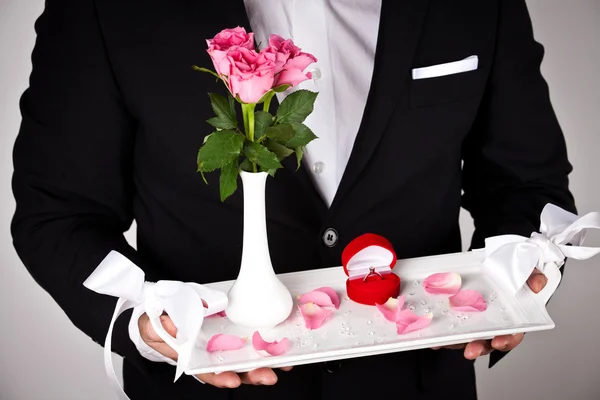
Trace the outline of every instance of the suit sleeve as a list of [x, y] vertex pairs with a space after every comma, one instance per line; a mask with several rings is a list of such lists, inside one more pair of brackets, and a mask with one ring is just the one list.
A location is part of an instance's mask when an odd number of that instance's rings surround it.
[[[103, 343], [116, 302], [114, 298], [96, 294], [81, 285], [110, 250], [117, 250], [144, 269], [148, 280], [157, 279], [124, 239], [123, 232], [130, 227], [133, 218], [132, 205], [133, 188], [132, 171], [133, 146], [136, 122], [126, 110], [123, 99], [115, 82], [103, 43], [92, 0], [48, 0], [44, 12], [36, 23], [37, 39], [32, 57], [33, 69], [30, 79], [30, 85], [21, 98], [22, 122], [13, 152], [14, 172], [12, 184], [17, 207], [11, 225], [14, 245], [20, 258], [37, 283], [50, 294], [76, 326], [98, 343]], [[141, 357], [128, 335], [127, 326], [129, 312], [118, 319], [113, 338], [114, 350], [145, 371], [148, 362]]]
[[[545, 49], [534, 38], [530, 17], [524, 0], [501, 0], [495, 53], [490, 76], [478, 116], [472, 130], [463, 145], [463, 207], [470, 212], [474, 220], [475, 232], [472, 241], [472, 248], [484, 247], [484, 239], [491, 236], [510, 233], [528, 236], [539, 229], [541, 211], [547, 203], [552, 203], [572, 212], [576, 211], [573, 197], [568, 188], [568, 175], [572, 169], [567, 157], [565, 141], [550, 101], [548, 86], [539, 71]], [[493, 352], [490, 365], [494, 364], [502, 353]]]

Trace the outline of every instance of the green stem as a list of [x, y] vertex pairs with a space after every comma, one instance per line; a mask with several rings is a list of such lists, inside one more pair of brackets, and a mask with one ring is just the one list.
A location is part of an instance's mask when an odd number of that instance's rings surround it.
[[269, 112], [270, 104], [272, 99], [275, 94], [275, 93], [273, 90], [270, 95], [268, 97], [264, 102], [263, 105], [263, 109], [265, 112]]
[[[256, 104], [242, 104], [242, 111], [244, 122], [245, 129], [247, 138], [254, 143], [255, 118], [255, 115], [254, 115]], [[252, 163], [253, 172], [257, 172], [257, 167], [255, 162]]]
[[247, 107], [246, 103], [241, 105], [242, 109], [242, 113], [244, 126], [244, 131], [246, 136], [250, 135], [249, 134], [248, 121], [247, 111]]
[[249, 104], [247, 105], [248, 115], [249, 139], [254, 142], [255, 119], [255, 112], [254, 114], [256, 104]]

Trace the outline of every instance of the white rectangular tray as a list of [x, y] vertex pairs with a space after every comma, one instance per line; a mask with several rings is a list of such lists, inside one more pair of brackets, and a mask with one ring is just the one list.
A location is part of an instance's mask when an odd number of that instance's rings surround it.
[[[202, 340], [195, 352], [186, 374], [198, 374], [229, 371], [241, 372], [263, 367], [283, 367], [426, 348], [467, 342], [478, 339], [488, 339], [498, 335], [554, 329], [554, 324], [547, 312], [545, 306], [527, 286], [514, 295], [505, 294], [485, 276], [481, 274], [482, 250], [447, 255], [399, 260], [393, 271], [401, 278], [401, 294], [406, 295], [406, 304], [418, 314], [433, 313], [433, 321], [428, 328], [402, 335], [397, 335], [395, 323], [387, 322], [375, 307], [357, 304], [346, 297], [345, 284], [347, 277], [341, 267], [314, 270], [279, 275], [280, 279], [289, 289], [295, 299], [297, 294], [305, 293], [324, 286], [330, 286], [336, 290], [341, 300], [341, 306], [321, 328], [311, 331], [306, 328], [296, 307], [287, 321], [274, 328], [261, 332], [264, 339], [270, 341], [288, 337], [292, 343], [289, 352], [275, 357], [265, 357], [258, 354], [251, 345], [252, 330], [236, 326], [225, 317], [212, 317], [205, 319], [202, 329]], [[463, 278], [463, 289], [476, 289], [482, 293], [488, 305], [488, 309], [481, 313], [456, 312], [450, 308], [446, 295], [431, 295], [425, 292], [421, 283], [427, 276], [438, 272], [458, 272]], [[240, 350], [214, 353], [206, 353], [205, 343], [213, 334], [226, 333], [250, 338], [248, 344]], [[207, 285], [226, 292], [234, 281], [229, 281]]]

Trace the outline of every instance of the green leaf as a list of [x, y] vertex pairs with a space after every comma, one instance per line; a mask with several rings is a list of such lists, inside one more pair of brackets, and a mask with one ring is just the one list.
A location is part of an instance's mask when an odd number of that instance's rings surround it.
[[238, 162], [239, 161], [235, 160], [221, 168], [220, 175], [220, 197], [222, 202], [235, 192], [237, 188], [237, 179], [239, 171]]
[[263, 172], [267, 172], [271, 177], [275, 177], [275, 174], [277, 170], [275, 169], [271, 169], [267, 170], [263, 168], [261, 168], [262, 173]]
[[233, 124], [230, 120], [222, 118], [223, 117], [214, 117], [207, 120], [209, 124], [218, 129], [233, 129], [237, 128], [237, 124]]
[[230, 130], [213, 132], [203, 145], [198, 152], [198, 156], [197, 160], [199, 172], [209, 172], [225, 166], [237, 158], [240, 154], [245, 140], [245, 136]]
[[301, 167], [301, 163], [303, 156], [304, 149], [301, 147], [297, 147], [295, 148], [295, 152], [297, 159], [297, 170]]
[[253, 172], [253, 168], [252, 164], [250, 160], [246, 158], [240, 165], [240, 168], [245, 171], [248, 172]]
[[293, 129], [295, 133], [294, 137], [286, 143], [286, 146], [292, 148], [300, 147], [304, 147], [313, 140], [318, 137], [311, 131], [309, 127], [301, 123], [293, 122], [290, 124]]
[[255, 114], [255, 126], [254, 135], [255, 141], [260, 141], [262, 136], [264, 135], [266, 129], [272, 126], [274, 122], [273, 117], [270, 113], [263, 111], [256, 111]]
[[235, 109], [234, 104], [231, 99], [229, 99], [219, 94], [213, 93], [208, 93], [211, 101], [211, 105], [217, 117], [224, 120], [229, 121], [234, 127], [237, 127], [237, 121]]
[[283, 92], [288, 89], [288, 88], [292, 86], [289, 84], [285, 84], [278, 86], [272, 89], [274, 92], [279, 93]]
[[213, 71], [206, 68], [195, 66], [197, 65], [193, 65], [192, 68], [194, 70], [202, 72], [209, 73], [216, 77], [217, 79], [221, 79], [221, 78], [218, 74]]
[[228, 92], [228, 94], [227, 98], [229, 103], [230, 113], [237, 119], [235, 108], [235, 100], [231, 94], [231, 93]]
[[203, 142], [203, 144], [207, 142], [207, 140], [211, 137], [212, 133], [204, 137]]
[[277, 109], [277, 119], [279, 123], [292, 122], [303, 122], [309, 114], [313, 111], [314, 103], [318, 93], [305, 90], [299, 90], [287, 96]]
[[[292, 125], [285, 123], [287, 124], [277, 124], [273, 126], [266, 129], [265, 134], [266, 137], [276, 141], [281, 144], [285, 144], [289, 141], [295, 137], [295, 130]], [[289, 147], [294, 147], [293, 145]]]
[[244, 146], [244, 152], [250, 161], [254, 162], [260, 166], [265, 170], [275, 169], [282, 168], [282, 167], [276, 154], [270, 151], [264, 146], [258, 143], [254, 142], [247, 141]]
[[273, 140], [269, 139], [268, 138], [265, 142], [265, 147], [277, 155], [277, 156], [280, 161], [292, 154], [294, 153], [294, 150], [290, 149], [283, 145], [278, 143]]

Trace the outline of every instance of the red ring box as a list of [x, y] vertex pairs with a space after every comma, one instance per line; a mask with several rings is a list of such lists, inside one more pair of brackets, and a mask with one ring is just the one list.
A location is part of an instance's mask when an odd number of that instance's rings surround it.
[[[349, 277], [346, 283], [347, 294], [350, 299], [358, 303], [368, 305], [383, 304], [391, 297], [397, 297], [400, 292], [400, 278], [391, 271], [396, 263], [397, 257], [392, 245], [387, 239], [379, 235], [368, 233], [355, 238], [347, 245], [342, 254], [342, 264], [345, 272]], [[370, 272], [370, 267], [375, 267], [375, 271], [382, 275], [372, 274], [365, 281], [364, 279]]]

